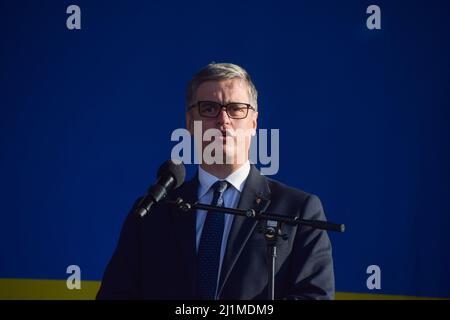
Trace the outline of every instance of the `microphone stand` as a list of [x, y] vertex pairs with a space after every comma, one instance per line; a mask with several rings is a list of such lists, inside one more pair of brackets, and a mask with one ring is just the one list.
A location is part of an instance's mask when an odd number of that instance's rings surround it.
[[262, 212], [251, 209], [246, 210], [240, 209], [221, 207], [204, 204], [196, 202], [194, 203], [188, 203], [179, 197], [175, 200], [165, 200], [166, 203], [174, 205], [185, 212], [200, 209], [202, 210], [218, 212], [242, 216], [258, 220], [267, 220], [267, 226], [258, 231], [264, 233], [267, 246], [267, 256], [270, 263], [268, 278], [268, 300], [274, 300], [275, 296], [275, 271], [277, 252], [277, 241], [280, 236], [283, 240], [287, 240], [287, 235], [281, 233], [281, 226], [283, 222], [290, 225], [302, 225], [311, 227], [317, 229], [339, 232], [345, 232], [345, 225], [325, 221], [300, 219], [299, 217], [290, 217], [274, 213]]

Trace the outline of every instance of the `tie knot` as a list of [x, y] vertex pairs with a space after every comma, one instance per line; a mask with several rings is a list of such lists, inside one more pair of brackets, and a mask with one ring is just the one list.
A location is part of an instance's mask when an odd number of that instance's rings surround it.
[[224, 180], [220, 180], [216, 182], [215, 182], [212, 187], [215, 194], [216, 193], [222, 194], [228, 187], [228, 182]]

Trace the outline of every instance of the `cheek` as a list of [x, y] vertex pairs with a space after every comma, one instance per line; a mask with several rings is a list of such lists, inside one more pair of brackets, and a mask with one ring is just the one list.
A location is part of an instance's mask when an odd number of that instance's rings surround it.
[[204, 134], [208, 129], [212, 129], [213, 128], [217, 129], [217, 127], [216, 127], [214, 122], [207, 120], [203, 120], [202, 123], [202, 134]]
[[192, 110], [191, 112], [186, 114], [186, 127], [192, 135], [194, 132], [194, 124], [195, 116], [192, 114]]
[[254, 126], [254, 122], [250, 120], [249, 120], [242, 123], [237, 124], [237, 125], [233, 128], [237, 130], [238, 129], [245, 131], [251, 132], [253, 133], [255, 129]]

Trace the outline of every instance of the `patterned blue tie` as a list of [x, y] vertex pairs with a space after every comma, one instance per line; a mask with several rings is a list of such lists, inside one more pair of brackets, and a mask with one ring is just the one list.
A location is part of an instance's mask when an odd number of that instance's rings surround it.
[[[219, 212], [208, 212], [204, 224], [200, 240], [198, 252], [198, 291], [200, 299], [210, 300], [214, 300], [216, 296], [216, 291], [220, 260], [221, 245], [224, 228], [224, 214]], [[223, 194], [228, 186], [227, 181], [217, 181], [212, 187], [214, 193], [211, 205], [224, 207]]]

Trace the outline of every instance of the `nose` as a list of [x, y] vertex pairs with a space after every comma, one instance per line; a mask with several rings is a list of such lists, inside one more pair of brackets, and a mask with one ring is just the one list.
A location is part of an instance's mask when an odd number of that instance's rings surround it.
[[219, 125], [226, 124], [230, 122], [230, 119], [226, 111], [226, 108], [224, 107], [223, 106], [217, 117], [217, 122]]

